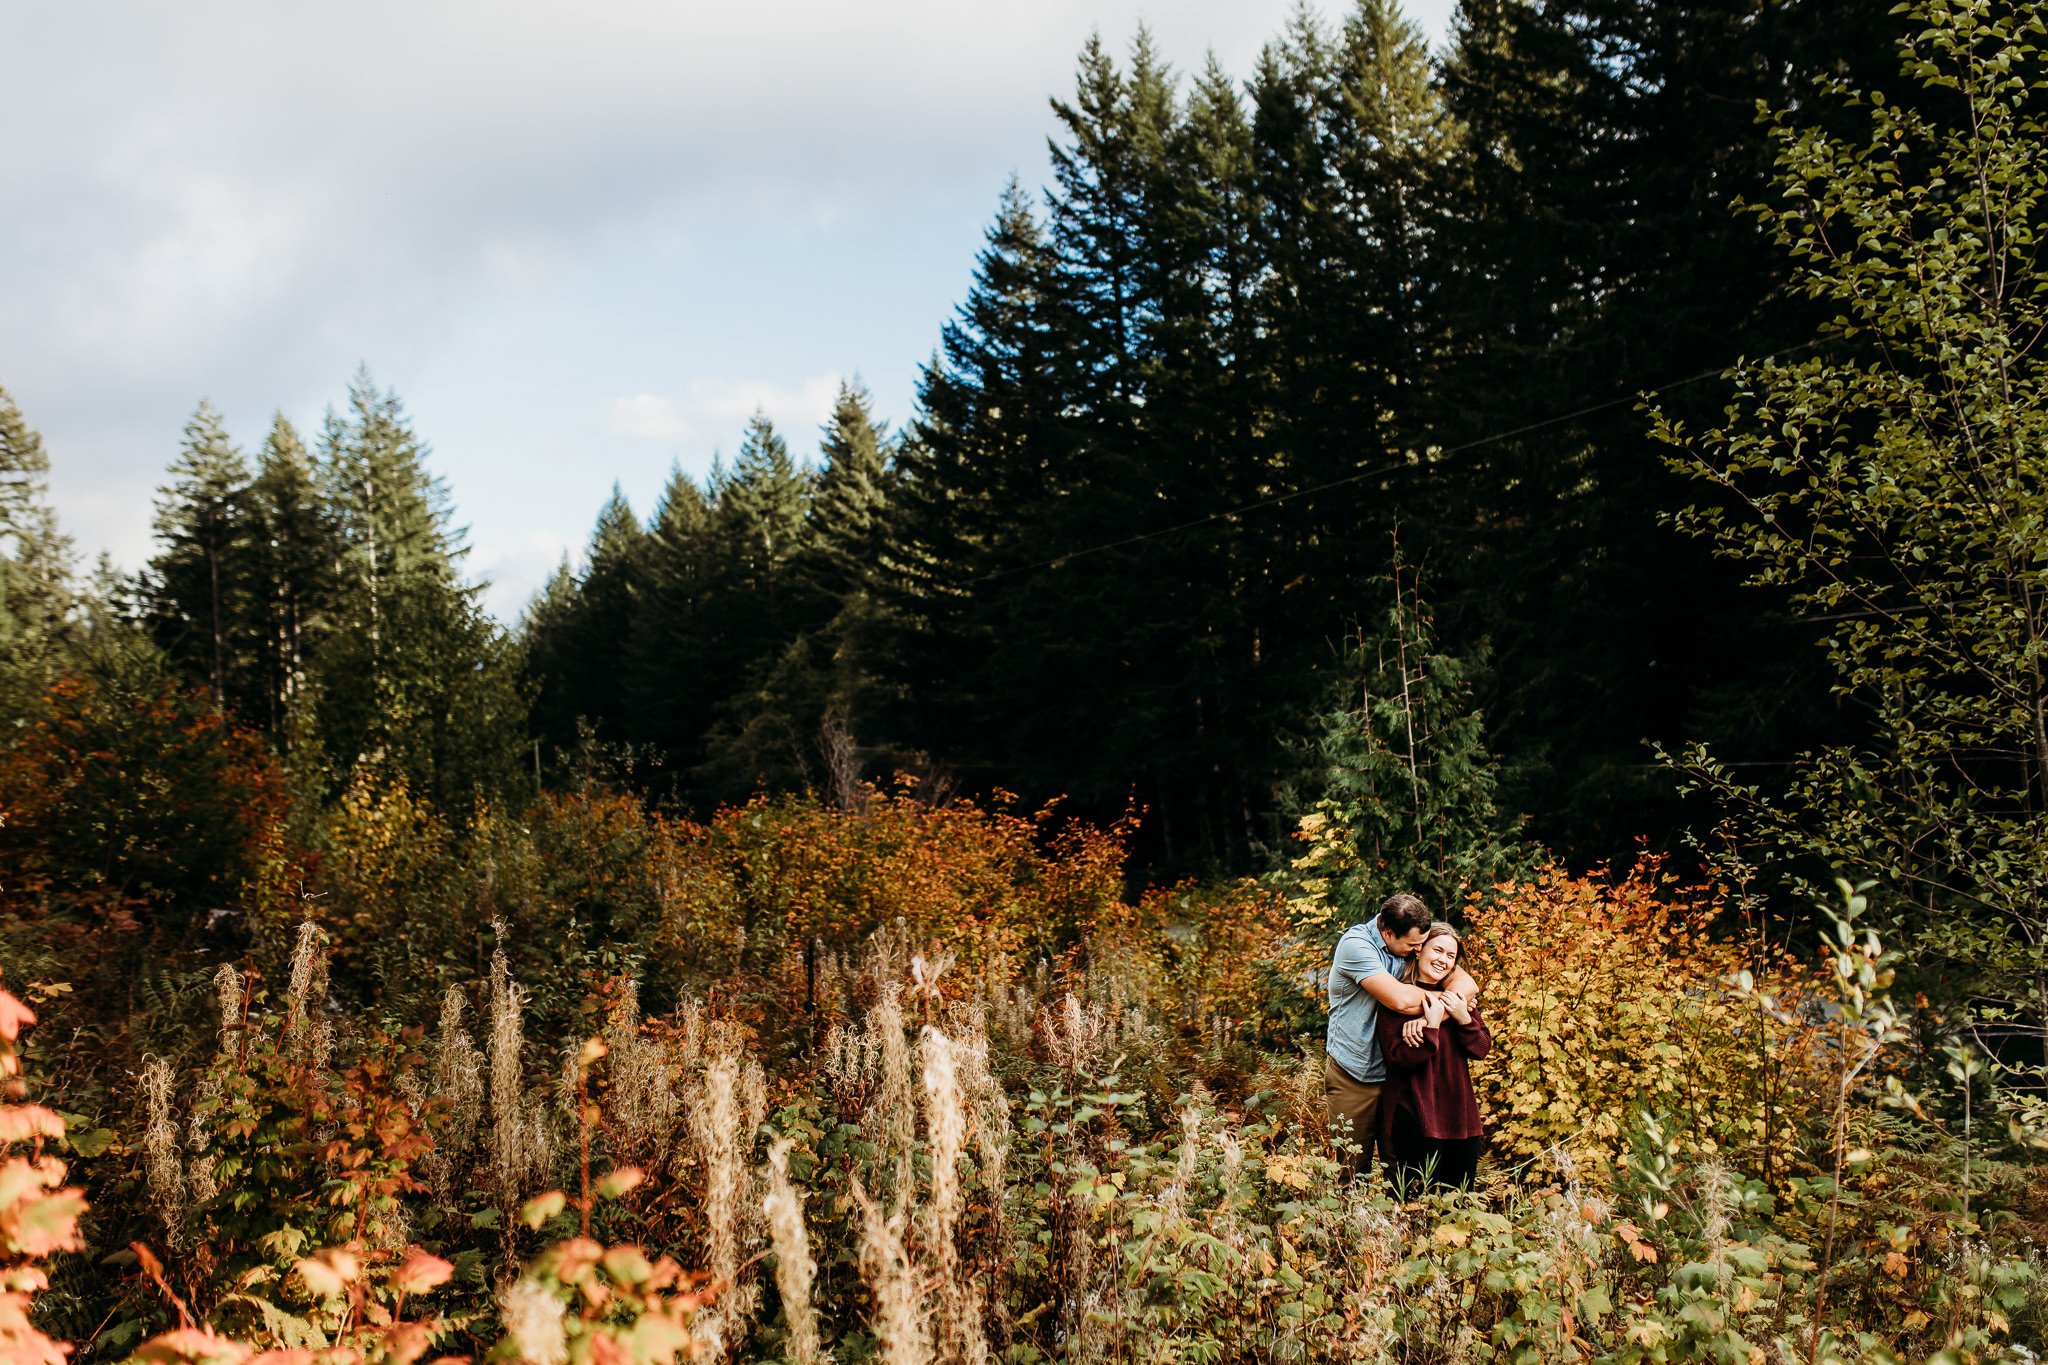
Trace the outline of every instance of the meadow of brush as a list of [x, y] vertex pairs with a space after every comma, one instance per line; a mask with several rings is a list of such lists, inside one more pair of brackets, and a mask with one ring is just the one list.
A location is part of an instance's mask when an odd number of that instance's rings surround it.
[[[1122, 827], [1091, 828], [1046, 811], [934, 798], [911, 783], [732, 806], [701, 822], [665, 816], [595, 778], [519, 810], [441, 811], [372, 776], [309, 812], [269, 760], [213, 721], [120, 709], [142, 738], [99, 737], [87, 697], [9, 754], [0, 1028], [9, 1091], [0, 1125], [0, 1360], [28, 1362], [564, 1362], [1399, 1361], [2023, 1359], [2048, 1331], [2048, 1179], [1997, 1117], [1938, 1103], [1914, 1037], [1928, 1011], [1890, 991], [1890, 956], [1845, 893], [1818, 948], [1771, 946], [1655, 865], [1585, 878], [1550, 869], [1475, 891], [1462, 913], [1498, 1049], [1478, 1072], [1491, 1143], [1478, 1190], [1404, 1201], [1377, 1180], [1346, 1184], [1326, 1148], [1319, 1074], [1326, 925], [1255, 881], [1129, 888]], [[135, 759], [120, 800], [101, 788], [115, 743], [162, 756], [163, 783]]]

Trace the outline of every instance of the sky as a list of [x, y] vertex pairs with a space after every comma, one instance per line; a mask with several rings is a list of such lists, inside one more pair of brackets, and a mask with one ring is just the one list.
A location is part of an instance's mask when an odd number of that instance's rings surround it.
[[[842, 376], [859, 376], [892, 426], [909, 417], [917, 373], [968, 286], [983, 233], [1008, 178], [1045, 184], [1052, 97], [1070, 93], [1076, 55], [1092, 30], [1122, 53], [1142, 22], [1180, 72], [1214, 56], [1241, 79], [1293, 10], [1295, 0], [1035, 0], [1031, 3], [615, 0], [575, 5], [499, 0], [111, 4], [96, 0], [16, 0], [1, 7], [0, 174], [12, 210], [0, 216], [0, 382], [46, 440], [58, 515], [87, 560], [106, 550], [126, 570], [148, 559], [152, 500], [191, 410], [206, 397], [251, 452], [280, 410], [310, 438], [360, 365], [402, 398], [452, 494], [487, 605], [508, 624], [565, 554], [577, 555], [615, 481], [644, 517], [673, 465], [700, 476], [761, 409], [808, 459]], [[1452, 0], [1413, 0], [1409, 13], [1440, 42]]]

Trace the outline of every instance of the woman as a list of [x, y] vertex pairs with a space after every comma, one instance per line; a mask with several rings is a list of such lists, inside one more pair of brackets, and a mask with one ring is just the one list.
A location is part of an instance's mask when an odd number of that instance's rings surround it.
[[1491, 1037], [1476, 1007], [1463, 996], [1443, 989], [1460, 962], [1462, 942], [1452, 925], [1436, 921], [1409, 962], [1403, 977], [1431, 994], [1419, 1019], [1381, 1010], [1377, 1018], [1377, 1037], [1388, 1070], [1380, 1108], [1380, 1138], [1394, 1181], [1414, 1193], [1425, 1187], [1465, 1187], [1474, 1179], [1483, 1130], [1468, 1065], [1490, 1051]]

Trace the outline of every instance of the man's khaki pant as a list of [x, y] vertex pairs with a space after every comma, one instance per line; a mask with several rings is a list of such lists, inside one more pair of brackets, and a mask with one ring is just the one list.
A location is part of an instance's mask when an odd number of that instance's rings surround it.
[[1330, 1140], [1338, 1147], [1339, 1159], [1348, 1163], [1355, 1174], [1370, 1169], [1377, 1139], [1378, 1115], [1382, 1085], [1359, 1082], [1326, 1056], [1325, 1067], [1325, 1084]]

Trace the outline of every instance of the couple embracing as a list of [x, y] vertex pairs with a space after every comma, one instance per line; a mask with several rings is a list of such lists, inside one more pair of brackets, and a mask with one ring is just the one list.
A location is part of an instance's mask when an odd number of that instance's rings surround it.
[[1376, 1149], [1401, 1189], [1469, 1185], [1476, 1169], [1482, 1130], [1468, 1064], [1489, 1052], [1492, 1040], [1476, 1006], [1478, 987], [1460, 963], [1462, 942], [1452, 925], [1435, 920], [1419, 897], [1400, 892], [1388, 898], [1374, 918], [1347, 930], [1336, 947], [1328, 978], [1329, 1017], [1324, 1077], [1331, 1135], [1359, 1172], [1369, 1169]]

